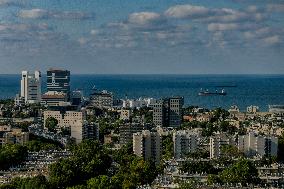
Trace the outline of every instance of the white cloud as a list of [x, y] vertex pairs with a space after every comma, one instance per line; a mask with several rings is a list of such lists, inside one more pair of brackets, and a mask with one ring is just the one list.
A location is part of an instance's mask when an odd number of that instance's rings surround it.
[[95, 29], [92, 29], [90, 32], [91, 35], [96, 36], [98, 33], [99, 35], [99, 30]]
[[274, 36], [267, 37], [263, 39], [263, 43], [264, 42], [268, 45], [272, 45], [280, 43], [280, 37], [278, 35], [274, 35]]
[[18, 16], [22, 18], [33, 19], [53, 18], [56, 19], [85, 19], [92, 18], [95, 16], [93, 15], [88, 13], [82, 12], [78, 12], [60, 11], [50, 11], [43, 9], [31, 9], [27, 10], [23, 10], [19, 11]]
[[29, 10], [21, 10], [19, 13], [19, 17], [24, 18], [31, 18], [35, 19], [40, 18], [44, 18], [48, 17], [49, 14], [48, 11], [41, 9], [31, 9]]
[[200, 16], [204, 16], [209, 14], [210, 13], [210, 9], [206, 8], [202, 6], [184, 5], [179, 5], [171, 7], [165, 11], [165, 15], [169, 17], [178, 18], [186, 18]]
[[128, 22], [132, 24], [143, 25], [151, 24], [155, 22], [161, 21], [162, 18], [161, 18], [160, 14], [159, 14], [152, 12], [141, 12], [137, 13], [133, 13], [129, 15]]
[[208, 25], [208, 31], [219, 31], [234, 30], [239, 29], [239, 25], [235, 23], [212, 23]]

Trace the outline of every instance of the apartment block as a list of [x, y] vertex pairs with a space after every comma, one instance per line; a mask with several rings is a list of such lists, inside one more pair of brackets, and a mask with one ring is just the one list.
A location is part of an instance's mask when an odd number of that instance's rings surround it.
[[157, 164], [159, 164], [161, 159], [162, 153], [162, 139], [160, 134], [156, 132], [151, 132], [148, 130], [143, 130], [143, 131], [133, 134], [133, 150], [134, 154], [145, 159], [146, 160], [151, 160], [155, 162]]
[[209, 142], [210, 158], [212, 159], [216, 159], [222, 156], [222, 150], [221, 150], [223, 146], [228, 145], [235, 145], [235, 141], [233, 136], [231, 136], [224, 134], [217, 134], [217, 135], [210, 137]]
[[113, 106], [113, 94], [105, 90], [101, 91], [98, 91], [96, 90], [91, 94], [90, 99], [90, 105], [95, 107], [100, 108], [111, 109]]
[[90, 128], [89, 127], [88, 123], [86, 120], [86, 115], [85, 110], [80, 110], [82, 111], [68, 111], [64, 112], [58, 111], [44, 111], [44, 126], [45, 128], [46, 120], [51, 117], [52, 117], [58, 120], [58, 128], [65, 127], [70, 127], [71, 131], [71, 137], [72, 137], [76, 139], [76, 143], [80, 143], [83, 139], [88, 138], [89, 135], [87, 134], [90, 132], [95, 132]]
[[181, 130], [173, 133], [174, 151], [174, 157], [177, 159], [186, 157], [187, 154], [191, 152], [194, 152], [198, 147], [198, 138], [199, 138], [198, 134], [189, 130]]
[[131, 143], [133, 138], [133, 134], [139, 132], [140, 132], [145, 129], [146, 129], [145, 125], [140, 123], [125, 123], [121, 125], [120, 124], [119, 131], [120, 136], [120, 140], [119, 142], [121, 146], [124, 145]]
[[182, 117], [182, 107], [184, 103], [184, 99], [181, 97], [170, 97], [172, 98], [168, 98], [157, 101], [153, 106], [153, 121], [156, 126], [163, 127], [171, 127], [176, 128], [180, 126], [181, 125]]
[[254, 133], [251, 132], [246, 135], [240, 136], [238, 136], [238, 142], [237, 146], [240, 151], [245, 153], [244, 154], [248, 157], [261, 156], [277, 156], [278, 148], [278, 138], [273, 136], [258, 136]]
[[29, 133], [27, 132], [22, 132], [22, 130], [20, 129], [13, 129], [9, 132], [5, 132], [3, 136], [4, 139], [3, 144], [20, 144], [22, 145], [29, 141]]

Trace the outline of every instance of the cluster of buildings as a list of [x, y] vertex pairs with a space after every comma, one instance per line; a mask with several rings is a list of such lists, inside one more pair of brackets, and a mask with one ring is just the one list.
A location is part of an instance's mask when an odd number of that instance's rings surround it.
[[36, 104], [40, 103], [47, 106], [57, 106], [74, 103], [76, 106], [81, 102], [83, 97], [81, 93], [77, 91], [71, 92], [70, 89], [70, 71], [66, 70], [53, 69], [49, 69], [46, 74], [46, 86], [47, 92], [42, 95], [42, 75], [40, 71], [36, 71], [32, 74], [27, 71], [22, 71], [21, 85], [21, 89], [20, 94], [16, 94], [15, 103], [16, 105], [31, 104]]
[[0, 146], [6, 144], [22, 144], [22, 145], [29, 141], [29, 133], [27, 132], [22, 132], [22, 129], [14, 128], [13, 128], [9, 125], [4, 125], [0, 126]]

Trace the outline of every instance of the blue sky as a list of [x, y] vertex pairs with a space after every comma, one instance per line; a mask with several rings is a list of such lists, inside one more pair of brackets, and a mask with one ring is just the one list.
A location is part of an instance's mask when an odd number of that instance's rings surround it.
[[105, 74], [140, 74], [144, 73], [155, 74], [163, 74], [167, 73], [180, 74], [284, 74], [284, 1], [274, 0], [267, 1], [261, 0], [132, 0], [0, 0], [0, 74], [7, 73], [18, 73], [22, 70], [31, 70], [38, 69], [43, 72], [50, 67], [70, 69], [72, 73]]

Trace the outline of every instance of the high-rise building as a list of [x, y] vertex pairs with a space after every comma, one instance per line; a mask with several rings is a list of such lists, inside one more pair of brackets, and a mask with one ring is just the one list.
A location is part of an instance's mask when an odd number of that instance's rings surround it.
[[254, 133], [248, 133], [247, 135], [239, 136], [238, 137], [238, 142], [237, 146], [240, 151], [244, 153], [247, 157], [260, 156], [277, 156], [278, 148], [278, 138], [273, 136], [258, 136]]
[[175, 128], [180, 126], [181, 125], [182, 117], [182, 107], [184, 103], [184, 99], [181, 97], [170, 97], [172, 98], [168, 98], [160, 100], [155, 103], [153, 107], [153, 121], [156, 126], [165, 127], [171, 127]]
[[194, 152], [198, 147], [198, 134], [189, 130], [181, 130], [173, 133], [174, 151], [174, 155], [177, 159], [186, 157], [187, 154], [191, 152]]
[[66, 94], [69, 100], [70, 90], [70, 71], [66, 70], [53, 69], [49, 69], [47, 72], [47, 90], [50, 91], [62, 92]]
[[157, 132], [151, 132], [148, 130], [142, 130], [144, 131], [133, 134], [133, 150], [134, 154], [140, 157], [142, 157], [146, 160], [152, 160], [157, 164], [159, 164], [161, 158], [162, 152], [162, 140], [161, 135]]
[[34, 74], [29, 74], [29, 72], [27, 71], [22, 71], [21, 88], [21, 96], [26, 104], [39, 103], [40, 103], [41, 99], [41, 72], [36, 70]]

